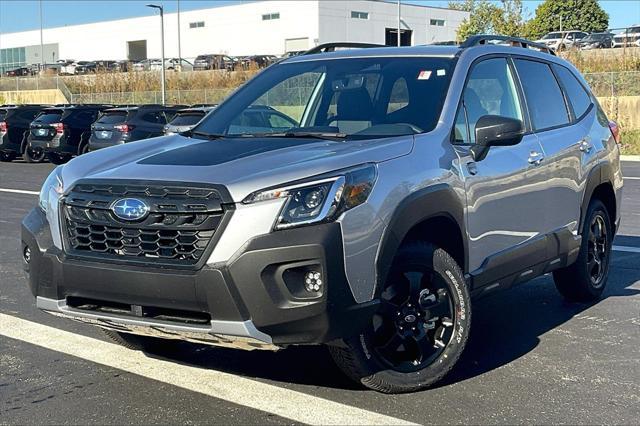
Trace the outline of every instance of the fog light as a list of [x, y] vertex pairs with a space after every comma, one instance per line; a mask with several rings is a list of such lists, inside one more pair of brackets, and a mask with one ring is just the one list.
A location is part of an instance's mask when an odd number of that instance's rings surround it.
[[323, 283], [322, 280], [321, 273], [316, 271], [310, 271], [305, 274], [305, 289], [310, 292], [319, 292]]
[[23, 251], [23, 258], [26, 263], [30, 263], [31, 257], [31, 251], [30, 247], [26, 246]]

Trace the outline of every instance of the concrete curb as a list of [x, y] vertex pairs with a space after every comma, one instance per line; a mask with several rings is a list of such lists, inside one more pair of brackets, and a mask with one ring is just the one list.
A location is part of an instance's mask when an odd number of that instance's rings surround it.
[[640, 155], [621, 155], [620, 159], [622, 160], [620, 161], [627, 161], [640, 162]]

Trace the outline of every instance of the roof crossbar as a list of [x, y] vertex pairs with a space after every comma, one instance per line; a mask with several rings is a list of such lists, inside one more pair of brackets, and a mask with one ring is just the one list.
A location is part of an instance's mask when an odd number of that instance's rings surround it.
[[526, 39], [516, 37], [496, 35], [491, 35], [484, 34], [480, 35], [475, 35], [471, 36], [461, 44], [460, 48], [467, 48], [475, 46], [489, 44], [490, 41], [498, 41], [505, 42], [515, 47], [529, 48], [533, 48], [552, 55], [556, 55], [552, 49], [545, 45], [540, 43], [536, 43]]
[[347, 42], [332, 42], [328, 43], [321, 44], [310, 49], [303, 53], [303, 55], [315, 54], [319, 53], [332, 52], [336, 50], [336, 48], [342, 47], [347, 48], [373, 48], [386, 47], [388, 46], [377, 44], [369, 43]]

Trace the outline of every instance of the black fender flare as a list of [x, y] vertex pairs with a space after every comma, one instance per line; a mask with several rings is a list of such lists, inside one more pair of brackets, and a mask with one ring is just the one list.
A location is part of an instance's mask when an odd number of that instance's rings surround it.
[[380, 247], [376, 261], [377, 280], [376, 285], [376, 295], [378, 295], [384, 283], [396, 253], [405, 238], [411, 229], [417, 225], [430, 219], [441, 217], [452, 220], [458, 227], [460, 231], [464, 248], [464, 265], [460, 265], [465, 273], [468, 271], [468, 245], [466, 237], [466, 231], [464, 211], [465, 200], [460, 199], [453, 188], [448, 183], [439, 183], [414, 192], [401, 201], [396, 208], [382, 237]]
[[[585, 190], [581, 204], [580, 220], [578, 229], [581, 234], [584, 223], [586, 214], [595, 189], [600, 185], [604, 183], [610, 183], [613, 188], [614, 174], [613, 166], [608, 161], [599, 163], [591, 169], [586, 180]], [[610, 218], [615, 222], [616, 218]]]
[[22, 155], [26, 150], [29, 144], [28, 138], [29, 130], [27, 130], [23, 132], [23, 134], [22, 139], [20, 147], [20, 151], [19, 155]]
[[89, 132], [84, 131], [80, 136], [80, 138], [77, 151], [77, 155], [79, 156], [82, 154], [82, 150], [84, 146], [89, 144], [89, 142], [90, 132]]

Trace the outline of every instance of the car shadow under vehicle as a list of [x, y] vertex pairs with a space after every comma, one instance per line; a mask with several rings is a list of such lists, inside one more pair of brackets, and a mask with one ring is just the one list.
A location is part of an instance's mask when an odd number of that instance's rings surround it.
[[[474, 306], [471, 338], [460, 362], [437, 388], [473, 378], [510, 363], [525, 355], [537, 347], [540, 341], [540, 336], [559, 326], [596, 304], [569, 303], [563, 300], [555, 288], [551, 277], [548, 275], [477, 301]], [[222, 371], [246, 377], [294, 384], [346, 390], [366, 389], [345, 377], [333, 363], [327, 349], [321, 346], [295, 346], [277, 352], [259, 351], [245, 351], [180, 342], [160, 352], [146, 354], [151, 357], [157, 357], [192, 366]], [[629, 288], [640, 279], [640, 268], [631, 265], [640, 265], [640, 254], [628, 253], [616, 253], [613, 258], [612, 269], [604, 296], [597, 304], [611, 297], [626, 297], [640, 294], [640, 290]]]

